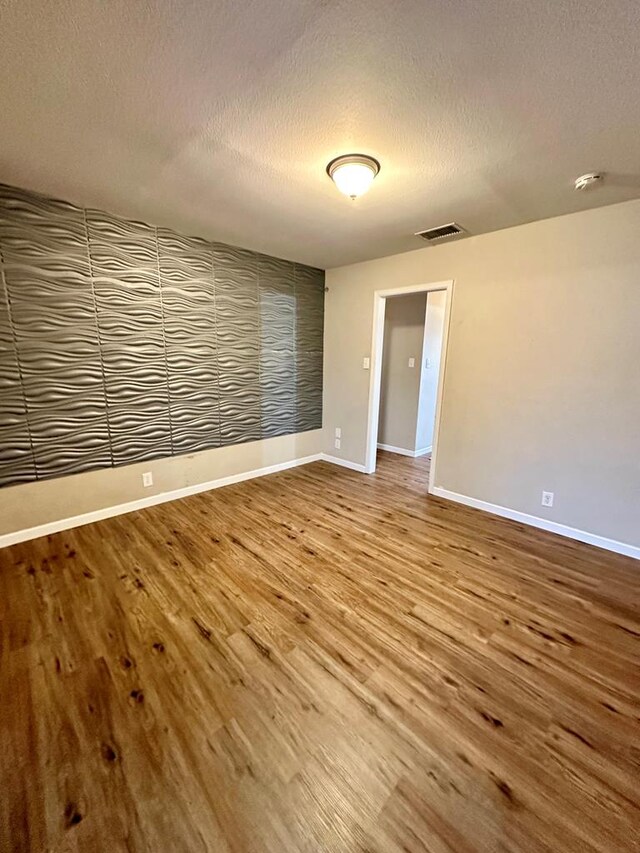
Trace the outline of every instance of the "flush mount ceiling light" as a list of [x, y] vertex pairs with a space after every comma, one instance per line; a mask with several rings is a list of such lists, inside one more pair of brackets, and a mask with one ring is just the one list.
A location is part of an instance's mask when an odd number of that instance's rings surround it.
[[335, 158], [327, 166], [326, 172], [341, 192], [353, 199], [367, 192], [380, 169], [380, 163], [375, 159], [363, 154], [349, 154]]

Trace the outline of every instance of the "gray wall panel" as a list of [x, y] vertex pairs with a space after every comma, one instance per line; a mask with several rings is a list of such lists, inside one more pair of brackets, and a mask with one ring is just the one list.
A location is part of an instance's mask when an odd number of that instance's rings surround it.
[[38, 478], [78, 472], [111, 464], [111, 454], [106, 423], [106, 404], [96, 331], [96, 314], [91, 281], [83, 210], [64, 203], [48, 201], [21, 191], [12, 192], [2, 186], [0, 190], [0, 246], [7, 297], [26, 409], [26, 420]]
[[261, 354], [260, 367], [261, 395], [261, 416], [263, 437], [269, 437], [296, 432], [296, 417], [297, 405], [295, 360], [293, 351], [281, 350], [283, 351], [266, 351]]
[[322, 352], [304, 351], [299, 350], [296, 355], [296, 398], [299, 403], [296, 410], [296, 416], [295, 431], [304, 431], [315, 427], [311, 426], [322, 419]]
[[295, 264], [261, 255], [258, 261], [260, 311], [260, 340], [261, 344], [260, 365], [261, 405], [262, 437], [290, 434], [296, 431], [296, 414], [298, 403], [296, 392], [296, 360]]
[[12, 483], [27, 482], [36, 478], [35, 464], [26, 414], [26, 404], [11, 324], [3, 275], [0, 275], [0, 486]]
[[322, 352], [323, 346], [323, 324], [317, 321], [318, 314], [323, 313], [324, 307], [324, 275], [323, 271], [302, 267], [296, 265], [295, 276], [296, 335], [296, 346], [299, 351], [312, 352]]
[[322, 420], [322, 349], [324, 273], [298, 264], [191, 237], [0, 185], [0, 486], [319, 428]]
[[28, 482], [37, 478], [27, 421], [23, 420], [11, 428], [0, 428], [0, 486]]
[[314, 269], [296, 266], [295, 275], [296, 335], [296, 431], [308, 430], [322, 418], [323, 325], [317, 323], [316, 319], [319, 313], [323, 312], [324, 304], [324, 273]]

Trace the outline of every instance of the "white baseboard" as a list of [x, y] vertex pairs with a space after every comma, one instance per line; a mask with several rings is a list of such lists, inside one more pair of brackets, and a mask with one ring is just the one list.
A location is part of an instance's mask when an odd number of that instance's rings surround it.
[[[141, 509], [247, 480], [256, 478], [321, 460], [366, 474], [366, 466], [323, 453], [313, 455], [193, 485], [62, 519], [0, 536], [0, 548], [4, 547]], [[436, 486], [432, 491], [433, 495], [478, 509], [630, 557], [640, 560], [640, 547], [610, 539], [548, 520], [453, 492]]]
[[640, 559], [640, 547], [635, 546], [597, 535], [552, 521], [464, 495], [459, 494], [440, 487], [436, 487], [430, 492], [435, 496], [450, 500], [471, 507], [538, 528], [636, 559]]
[[411, 450], [399, 447], [379, 443], [377, 445], [377, 449], [414, 458], [424, 455], [431, 452], [432, 448], [430, 447], [417, 450]]
[[324, 454], [319, 453], [308, 456], [241, 473], [236, 474], [166, 492], [160, 493], [136, 500], [57, 520], [30, 528], [6, 534], [0, 536], [0, 548], [37, 538], [141, 509], [247, 480], [256, 478], [321, 460]]
[[322, 460], [340, 466], [362, 473], [367, 473], [366, 467], [361, 464], [352, 462], [348, 460], [322, 453], [321, 456]]

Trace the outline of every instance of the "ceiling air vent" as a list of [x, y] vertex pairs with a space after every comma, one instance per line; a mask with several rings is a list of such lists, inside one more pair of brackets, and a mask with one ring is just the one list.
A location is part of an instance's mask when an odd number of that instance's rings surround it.
[[445, 225], [436, 227], [419, 232], [414, 235], [419, 237], [430, 243], [435, 243], [442, 242], [453, 239], [466, 234], [465, 230], [456, 223], [450, 223]]

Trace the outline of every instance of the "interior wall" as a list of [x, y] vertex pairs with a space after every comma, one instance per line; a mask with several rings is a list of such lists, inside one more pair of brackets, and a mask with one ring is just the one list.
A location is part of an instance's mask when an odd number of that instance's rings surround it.
[[[325, 368], [324, 401], [325, 450], [359, 465], [365, 464], [370, 372], [363, 369], [363, 357], [371, 354], [374, 291], [454, 279], [435, 486], [625, 543], [640, 547], [640, 250], [640, 200], [535, 223], [328, 271], [325, 313]], [[553, 509], [540, 506], [542, 489], [556, 493]], [[333, 450], [331, 439], [335, 425], [342, 426], [341, 450]]]
[[318, 269], [203, 240], [50, 199], [11, 187], [0, 185], [0, 486], [189, 453], [321, 428], [322, 420], [322, 345], [324, 273]]
[[435, 421], [435, 415], [445, 315], [446, 295], [445, 291], [433, 291], [428, 294], [424, 327], [424, 335], [420, 373], [420, 382], [416, 437], [416, 452], [426, 452], [432, 449]]
[[[421, 365], [427, 300], [426, 294], [413, 294], [386, 299], [382, 367], [378, 443], [412, 452], [416, 451], [416, 430], [418, 418], [421, 377]], [[414, 366], [409, 368], [409, 361], [413, 357]]]
[[[322, 451], [322, 430], [314, 430], [305, 432], [208, 450], [176, 457], [168, 457], [115, 468], [95, 470], [59, 478], [43, 480], [0, 489], [0, 536], [143, 499], [152, 498], [163, 493], [256, 471], [260, 469], [305, 459]], [[151, 487], [142, 487], [142, 473], [152, 470], [154, 482]]]

